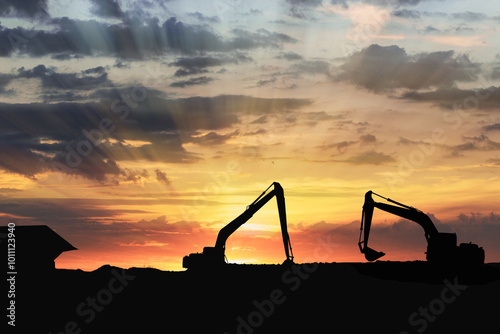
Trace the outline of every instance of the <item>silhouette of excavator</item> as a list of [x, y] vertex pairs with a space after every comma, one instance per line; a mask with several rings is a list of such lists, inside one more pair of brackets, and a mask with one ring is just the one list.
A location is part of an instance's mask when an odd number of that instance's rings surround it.
[[[286, 258], [283, 264], [293, 264], [293, 253], [287, 227], [284, 193], [283, 189], [279, 183], [273, 182], [257, 199], [248, 206], [244, 212], [220, 230], [214, 247], [204, 247], [203, 253], [193, 253], [183, 258], [183, 267], [189, 269], [195, 269], [225, 265], [225, 247], [226, 241], [230, 235], [246, 222], [263, 206], [274, 196], [276, 196], [280, 222]], [[272, 187], [275, 187], [270, 191], [268, 190]]]
[[[368, 242], [373, 213], [375, 207], [382, 210], [415, 222], [423, 228], [428, 245], [427, 246], [426, 258], [429, 263], [448, 265], [484, 265], [485, 255], [483, 248], [471, 243], [461, 243], [457, 248], [457, 237], [455, 233], [447, 233], [439, 232], [429, 217], [421, 211], [413, 207], [408, 206], [370, 191], [365, 194], [365, 201], [363, 207], [360, 232], [359, 240], [358, 244], [361, 252], [364, 254], [367, 261], [374, 261], [385, 255], [385, 253], [374, 250], [368, 247]], [[380, 197], [396, 205], [375, 202], [372, 197], [372, 194]], [[363, 227], [364, 225], [364, 237], [362, 241]]]

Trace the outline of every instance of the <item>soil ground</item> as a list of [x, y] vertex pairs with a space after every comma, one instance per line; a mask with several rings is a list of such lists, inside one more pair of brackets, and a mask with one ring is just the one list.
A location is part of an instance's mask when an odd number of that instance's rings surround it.
[[500, 264], [489, 264], [473, 269], [432, 267], [426, 262], [377, 262], [373, 263], [321, 263], [297, 264], [287, 267], [276, 265], [227, 265], [223, 267], [197, 271], [171, 272], [148, 268], [121, 268], [104, 266], [92, 272], [76, 270], [56, 270], [52, 273], [18, 276], [16, 291], [16, 329], [24, 333], [78, 334], [83, 333], [284, 333], [391, 333], [486, 333], [498, 328], [500, 285]]

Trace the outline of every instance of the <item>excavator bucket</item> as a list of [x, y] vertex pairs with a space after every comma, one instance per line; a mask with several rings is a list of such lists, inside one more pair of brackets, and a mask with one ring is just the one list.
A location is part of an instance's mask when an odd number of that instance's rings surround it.
[[371, 262], [376, 260], [385, 255], [385, 253], [383, 252], [375, 251], [375, 250], [368, 247], [367, 247], [365, 248], [364, 248], [363, 252], [365, 255], [366, 260]]

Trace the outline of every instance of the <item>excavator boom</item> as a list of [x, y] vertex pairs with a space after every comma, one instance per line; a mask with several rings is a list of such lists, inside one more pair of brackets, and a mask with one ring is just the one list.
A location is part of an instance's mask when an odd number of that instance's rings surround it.
[[[385, 253], [376, 251], [368, 247], [368, 242], [374, 208], [376, 208], [415, 222], [424, 228], [426, 240], [428, 240], [432, 236], [439, 234], [433, 223], [428, 216], [421, 211], [413, 207], [400, 203], [389, 198], [384, 197], [369, 190], [365, 195], [365, 201], [363, 207], [363, 214], [360, 234], [359, 245], [361, 252], [365, 254], [365, 258], [369, 261], [373, 261], [385, 255]], [[392, 205], [383, 203], [375, 202], [371, 195], [375, 195], [397, 205]], [[361, 232], [363, 231], [363, 224], [364, 226], [364, 239], [362, 240]]]
[[[286, 210], [285, 206], [284, 193], [283, 189], [279, 183], [274, 182], [252, 203], [247, 208], [243, 213], [220, 230], [216, 241], [215, 248], [225, 248], [226, 241], [230, 235], [236, 231], [239, 227], [245, 223], [273, 197], [276, 196], [277, 203], [283, 239], [286, 256], [287, 259], [291, 259], [290, 250], [291, 250], [291, 246], [287, 228]], [[274, 186], [274, 189], [270, 191], [268, 190]]]
[[[284, 194], [283, 189], [279, 183], [274, 182], [253, 202], [247, 207], [245, 211], [220, 230], [214, 247], [204, 247], [203, 253], [194, 253], [184, 257], [183, 262], [183, 268], [189, 268], [204, 267], [216, 265], [220, 265], [225, 263], [225, 245], [228, 238], [241, 226], [245, 223], [274, 196], [276, 196], [283, 240], [286, 257], [285, 263], [293, 263], [293, 254], [290, 240], [287, 228], [286, 212]], [[274, 188], [269, 191], [272, 186]]]

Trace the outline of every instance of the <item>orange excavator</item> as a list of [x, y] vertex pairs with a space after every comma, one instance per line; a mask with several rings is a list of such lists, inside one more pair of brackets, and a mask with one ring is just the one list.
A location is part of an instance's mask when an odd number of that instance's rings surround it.
[[[284, 193], [283, 189], [279, 183], [273, 182], [257, 199], [248, 206], [244, 212], [220, 230], [214, 247], [204, 247], [203, 253], [193, 253], [183, 258], [183, 267], [189, 269], [208, 268], [216, 266], [220, 266], [225, 264], [225, 244], [230, 235], [246, 222], [263, 206], [273, 197], [276, 196], [280, 222], [286, 258], [283, 264], [293, 264], [293, 253], [287, 227]], [[272, 186], [274, 188], [269, 191]]]
[[[360, 232], [359, 240], [358, 244], [361, 252], [364, 254], [367, 261], [374, 261], [385, 255], [385, 253], [374, 250], [368, 247], [368, 242], [372, 220], [374, 207], [415, 222], [423, 228], [428, 245], [427, 246], [426, 258], [428, 262], [445, 265], [449, 264], [454, 265], [484, 265], [485, 255], [483, 248], [471, 243], [462, 243], [457, 247], [457, 237], [455, 233], [444, 233], [438, 231], [430, 218], [423, 212], [415, 208], [382, 196], [370, 191], [365, 194], [365, 201], [363, 207]], [[373, 194], [395, 205], [376, 202], [372, 199]]]

